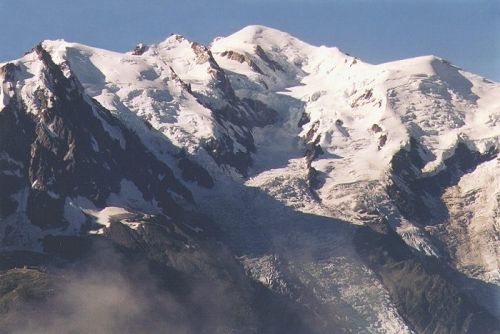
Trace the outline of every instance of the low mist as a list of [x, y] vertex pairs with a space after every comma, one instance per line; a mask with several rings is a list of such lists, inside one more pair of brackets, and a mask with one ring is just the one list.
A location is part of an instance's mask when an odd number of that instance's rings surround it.
[[[58, 269], [49, 268], [47, 272], [55, 289], [46, 302], [30, 304], [8, 314], [9, 329], [2, 328], [0, 332], [20, 334], [87, 333], [199, 333], [203, 321], [193, 316], [197, 313], [189, 305], [196, 299], [195, 303], [200, 312], [206, 314], [212, 306], [204, 303], [203, 296], [210, 296], [207, 300], [214, 297], [214, 293], [198, 285], [194, 291], [189, 291], [187, 298], [181, 302], [179, 297], [164, 287], [170, 283], [161, 276], [152, 272], [146, 258], [131, 260], [111, 247], [93, 247], [91, 256]], [[222, 318], [210, 319], [213, 328], [221, 328], [226, 326]]]

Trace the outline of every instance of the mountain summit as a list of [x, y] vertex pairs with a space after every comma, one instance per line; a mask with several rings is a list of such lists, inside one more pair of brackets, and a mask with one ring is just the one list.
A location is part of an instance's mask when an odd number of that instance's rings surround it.
[[[103, 326], [78, 306], [74, 328], [57, 315], [63, 301], [85, 300], [85, 310], [103, 307], [98, 301], [73, 295], [76, 284], [60, 282], [78, 267], [101, 274], [113, 268], [113, 274], [90, 282], [89, 290], [110, 286], [125, 287], [117, 296], [142, 290], [148, 297], [134, 299], [147, 314], [116, 307], [116, 325], [109, 332], [257, 333], [500, 333], [500, 157], [500, 84], [465, 71], [436, 55], [372, 65], [332, 47], [312, 46], [284, 32], [261, 26], [249, 26], [230, 36], [217, 38], [207, 47], [175, 34], [158, 44], [140, 45], [124, 54], [60, 40], [42, 42], [19, 59], [0, 65], [0, 271], [0, 306], [0, 324], [14, 331], [100, 331]], [[32, 282], [38, 298], [16, 298], [11, 277]], [[34, 316], [40, 303], [52, 305], [44, 320]], [[17, 314], [35, 319], [25, 325], [16, 325]], [[156, 288], [143, 291], [144, 280]]]

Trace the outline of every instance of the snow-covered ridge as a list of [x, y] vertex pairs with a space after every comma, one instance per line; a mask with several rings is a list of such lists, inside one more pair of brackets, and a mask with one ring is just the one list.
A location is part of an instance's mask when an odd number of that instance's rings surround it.
[[[150, 126], [169, 139], [174, 146], [193, 155], [205, 165], [213, 164], [213, 157], [218, 165], [224, 164], [230, 171], [232, 167], [244, 174], [253, 148], [250, 130], [254, 125], [269, 122], [266, 118], [272, 119], [272, 114], [266, 115], [266, 110], [257, 110], [258, 106], [257, 102], [238, 100], [224, 72], [215, 61], [206, 47], [187, 40], [179, 35], [173, 35], [163, 42], [140, 49], [142, 51], [123, 54], [62, 41], [44, 41], [43, 45], [51, 54], [56, 62], [66, 69], [66, 74], [76, 76], [89, 95], [122, 120], [142, 137], [145, 143], [162, 156], [165, 149], [158, 146], [158, 138], [151, 133]], [[242, 157], [247, 160], [239, 162], [237, 157]], [[169, 149], [170, 153], [176, 150]]]
[[[272, 155], [286, 161], [304, 154], [304, 144], [320, 147], [322, 154], [315, 157], [311, 166], [322, 175], [323, 185], [319, 192], [329, 193], [332, 187], [359, 182], [383, 181], [389, 171], [394, 155], [402, 149], [407, 149], [412, 138], [421, 144], [420, 155], [424, 162], [423, 173], [432, 174], [443, 169], [443, 161], [452, 155], [458, 143], [464, 143], [472, 150], [482, 153], [499, 146], [498, 121], [500, 117], [500, 85], [464, 71], [437, 56], [427, 56], [375, 65], [368, 64], [333, 47], [312, 46], [284, 32], [261, 26], [249, 26], [227, 37], [216, 38], [209, 48], [190, 41], [179, 35], [173, 35], [157, 45], [140, 45], [135, 51], [124, 54], [63, 41], [46, 41], [41, 43], [67, 76], [75, 76], [88, 94], [132, 128], [160, 158], [168, 160], [168, 153], [185, 150], [215, 174], [220, 173], [216, 165], [228, 159], [215, 161], [208, 155], [216, 156], [220, 150], [230, 151], [236, 161], [244, 159], [246, 164], [254, 166], [253, 174], [274, 166]], [[30, 53], [13, 63], [19, 65], [23, 72], [18, 94], [31, 112], [36, 114], [41, 107], [31, 96], [40, 91], [50, 95], [50, 90], [41, 89], [46, 80], [34, 54]], [[254, 129], [241, 115], [254, 112], [266, 106], [279, 111], [278, 121], [272, 126]], [[14, 88], [3, 83], [0, 92], [1, 101], [5, 104]], [[163, 135], [173, 146], [166, 147], [160, 142]], [[260, 101], [261, 105], [245, 104], [246, 99]], [[45, 100], [50, 103], [52, 96], [46, 96]], [[234, 173], [229, 167], [224, 173]], [[150, 126], [158, 131], [152, 134]]]
[[[68, 126], [81, 135], [78, 147], [87, 153], [81, 161], [90, 160], [100, 182], [111, 189], [95, 201], [90, 198], [93, 193], [64, 195], [36, 178], [8, 197], [21, 205], [5, 221], [18, 227], [17, 235], [27, 235], [31, 246], [47, 233], [78, 234], [88, 219], [96, 221], [100, 234], [118, 217], [131, 229], [140, 229], [150, 215], [169, 215], [177, 209], [163, 210], [156, 197], [146, 196], [152, 186], [159, 197], [166, 184], [175, 184], [178, 190], [186, 186], [195, 200], [189, 207], [208, 215], [228, 232], [237, 248], [257, 258], [244, 258], [250, 273], [271, 289], [282, 281], [298, 279], [323, 301], [335, 306], [339, 299], [354, 304], [374, 332], [411, 333], [386, 290], [375, 273], [364, 266], [353, 244], [354, 235], [365, 225], [381, 224], [396, 232], [415, 253], [439, 258], [469, 277], [498, 285], [500, 227], [498, 223], [498, 162], [500, 106], [500, 85], [465, 71], [434, 55], [372, 65], [332, 47], [310, 45], [284, 32], [261, 26], [249, 26], [230, 36], [217, 39], [208, 47], [174, 34], [156, 45], [139, 45], [131, 52], [121, 53], [63, 41], [44, 41], [38, 48], [51, 56], [60, 78], [71, 78], [64, 90], [53, 90], [54, 79], [35, 51], [0, 68], [0, 112], [18, 107], [43, 135], [40, 140], [51, 148]], [[45, 230], [34, 226], [25, 215], [28, 193], [33, 190], [63, 204], [63, 215], [70, 227]], [[263, 248], [268, 239], [282, 244], [286, 253], [294, 247], [287, 239], [288, 232], [299, 245], [310, 245], [314, 252], [327, 257], [313, 262], [289, 258], [294, 279], [279, 271], [279, 250]], [[0, 151], [0, 162], [9, 167], [0, 176], [22, 178], [32, 161], [24, 160]], [[64, 123], [75, 100], [88, 107], [74, 110], [88, 111], [87, 124]], [[439, 219], [424, 221], [410, 215], [413, 203], [422, 203], [420, 210], [433, 209], [443, 214]], [[45, 122], [44, 114], [61, 100], [67, 102], [58, 122]], [[119, 176], [112, 190], [107, 180], [134, 167], [131, 178]], [[189, 206], [173, 189], [168, 194], [176, 204]], [[361, 302], [366, 285], [373, 298], [372, 304]], [[134, 160], [141, 150], [148, 151], [147, 163]], [[300, 227], [302, 223], [317, 227], [313, 234]], [[338, 226], [324, 235], [321, 227]], [[474, 161], [463, 163], [457, 152]], [[139, 143], [134, 141], [135, 152], [128, 145], [137, 136]], [[73, 153], [76, 144], [71, 143], [68, 152]], [[466, 209], [468, 222], [460, 216]], [[28, 154], [32, 142], [23, 147]], [[86, 129], [93, 122], [101, 126]], [[106, 152], [113, 156], [106, 162]]]
[[[224, 108], [234, 88], [240, 98], [254, 98], [270, 105], [284, 93], [303, 104], [310, 121], [304, 125], [299, 136], [304, 137], [315, 126], [312, 142], [316, 139], [326, 153], [346, 158], [321, 162], [324, 169], [340, 164], [347, 173], [339, 176], [342, 182], [377, 179], [384, 174], [394, 153], [408, 144], [410, 136], [422, 141], [426, 150], [427, 171], [438, 170], [460, 140], [481, 153], [498, 144], [497, 125], [500, 107], [494, 98], [500, 90], [499, 85], [466, 72], [435, 56], [427, 56], [375, 65], [365, 63], [334, 48], [310, 45], [284, 32], [261, 26], [249, 26], [228, 37], [215, 39], [209, 48], [191, 42], [179, 35], [173, 35], [157, 45], [146, 46], [139, 54], [123, 54], [63, 41], [46, 41], [42, 44], [51, 54], [55, 61], [73, 73], [83, 85], [89, 95], [124, 119], [138, 132], [147, 132], [145, 126], [131, 111], [168, 137], [174, 144], [193, 153], [210, 138], [247, 136], [245, 130], [215, 121], [213, 108]], [[29, 54], [16, 62], [25, 64], [28, 78], [23, 88], [24, 95], [32, 94], [37, 88], [38, 78], [36, 64]], [[220, 89], [220, 75], [227, 75], [232, 83], [228, 90]], [[248, 147], [235, 139], [234, 151], [248, 153]], [[290, 111], [283, 110], [281, 119], [297, 119], [297, 115], [290, 115]], [[3, 85], [0, 97], [6, 102], [8, 88]]]
[[[427, 152], [424, 158], [428, 161], [427, 172], [442, 167], [442, 161], [450, 155], [458, 142], [465, 142], [473, 149], [484, 153], [493, 146], [498, 147], [498, 131], [496, 127], [500, 113], [499, 107], [487, 106], [482, 102], [500, 94], [500, 86], [465, 71], [436, 56], [427, 56], [375, 65], [371, 65], [344, 54], [336, 48], [314, 47], [280, 31], [259, 26], [250, 26], [226, 38], [216, 38], [211, 48], [217, 61], [228, 71], [265, 84], [269, 89], [281, 92], [303, 102], [310, 121], [303, 128], [302, 137], [315, 127], [313, 141], [319, 138], [319, 143], [326, 152], [344, 158], [335, 160], [328, 159], [330, 168], [342, 163], [340, 182], [377, 179], [384, 173], [394, 153], [409, 143], [410, 136], [422, 142]], [[233, 83], [240, 95], [255, 95], [255, 89], [238, 84], [242, 81], [233, 74]], [[228, 50], [240, 54], [245, 62], [228, 56]], [[265, 69], [264, 75], [255, 71], [249, 63]], [[269, 68], [268, 58], [284, 71]], [[258, 54], [259, 46], [266, 54], [265, 58]], [[264, 88], [262, 94], [267, 94]]]

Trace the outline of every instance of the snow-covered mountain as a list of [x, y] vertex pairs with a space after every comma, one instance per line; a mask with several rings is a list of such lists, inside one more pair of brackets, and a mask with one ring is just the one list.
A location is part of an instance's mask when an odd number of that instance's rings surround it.
[[[335, 48], [310, 45], [283, 32], [260, 26], [249, 26], [230, 36], [218, 38], [206, 47], [175, 34], [157, 45], [138, 45], [133, 51], [123, 54], [59, 40], [42, 42], [23, 57], [0, 66], [0, 247], [5, 251], [43, 252], [59, 258], [82, 249], [76, 239], [105, 238], [133, 252], [137, 250], [190, 278], [202, 272], [231, 287], [230, 302], [236, 306], [223, 324], [214, 324], [206, 331], [266, 332], [331, 333], [492, 333], [500, 330], [500, 110], [500, 84], [465, 71], [434, 55], [376, 65], [368, 64]], [[301, 320], [291, 325], [277, 309]], [[267, 313], [259, 309], [264, 298], [270, 306]]]

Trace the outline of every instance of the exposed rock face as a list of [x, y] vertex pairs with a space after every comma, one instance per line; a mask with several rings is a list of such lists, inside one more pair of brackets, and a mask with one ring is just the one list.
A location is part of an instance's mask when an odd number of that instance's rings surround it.
[[2, 190], [0, 194], [0, 216], [4, 218], [14, 213], [17, 209], [19, 204], [13, 197], [14, 194], [29, 184], [28, 172], [27, 167], [22, 163], [30, 160], [31, 143], [34, 141], [35, 134], [35, 125], [33, 119], [28, 114], [19, 114], [14, 111], [15, 106], [12, 101], [0, 114], [0, 148], [3, 153], [0, 162], [3, 172], [0, 176], [0, 181], [2, 185]]
[[[482, 163], [495, 159], [498, 155], [498, 150], [492, 146], [488, 151], [482, 154], [471, 150], [463, 143], [458, 142], [452, 156], [444, 160], [444, 169], [434, 175], [426, 176], [421, 171], [424, 164], [419, 152], [423, 149], [413, 138], [410, 142], [409, 151], [403, 149], [395, 155], [392, 161], [393, 181], [388, 188], [388, 193], [395, 201], [403, 214], [413, 219], [417, 218], [419, 223], [423, 225], [432, 225], [441, 223], [448, 218], [448, 210], [440, 198], [446, 189], [455, 185], [463, 175], [470, 173]], [[428, 198], [434, 199], [430, 202]]]
[[133, 49], [132, 54], [135, 55], [139, 56], [143, 54], [143, 53], [147, 51], [147, 45], [140, 43]]
[[255, 54], [259, 57], [274, 71], [283, 71], [283, 69], [279, 63], [269, 58], [269, 57], [259, 44], [255, 48]]
[[239, 62], [241, 63], [245, 62], [250, 66], [251, 70], [252, 68], [256, 73], [263, 74], [265, 73], [255, 64], [255, 62], [248, 57], [237, 52], [233, 51], [229, 50], [231, 51], [225, 51], [221, 53], [221, 57], [226, 57], [230, 59], [230, 60], [234, 60]]
[[[44, 229], [64, 227], [71, 223], [64, 216], [65, 198], [75, 198], [79, 196], [89, 199], [96, 207], [106, 206], [106, 199], [113, 193], [120, 193], [122, 180], [129, 180], [140, 190], [145, 200], [155, 200], [162, 209], [174, 216], [181, 209], [172, 198], [169, 191], [175, 192], [188, 201], [192, 200], [191, 194], [180, 182], [175, 179], [170, 168], [157, 160], [142, 143], [138, 137], [95, 101], [85, 97], [77, 80], [65, 77], [59, 67], [54, 64], [49, 54], [39, 45], [33, 51], [43, 66], [43, 75], [46, 80], [44, 89], [40, 88], [34, 98], [41, 111], [35, 115], [28, 113], [22, 104], [15, 103], [16, 95], [0, 116], [6, 120], [1, 123], [7, 128], [1, 134], [7, 137], [1, 141], [2, 151], [12, 172], [6, 180], [9, 190], [1, 193], [10, 199], [3, 202], [3, 217], [11, 215], [17, 206], [22, 205], [30, 222]], [[27, 198], [14, 201], [11, 196], [25, 187], [29, 188]], [[15, 86], [16, 74], [12, 73], [10, 80]]]
[[187, 181], [193, 181], [198, 183], [198, 185], [208, 188], [213, 187], [214, 183], [213, 179], [207, 171], [195, 162], [190, 160], [186, 155], [185, 151], [181, 151], [178, 156], [179, 160], [178, 161], [178, 166], [181, 170], [183, 179]]
[[414, 330], [420, 333], [473, 333], [477, 332], [494, 333], [500, 330], [500, 322], [487, 312], [478, 312], [478, 305], [452, 283], [449, 282], [449, 275], [441, 264], [433, 259], [419, 258], [414, 255], [397, 235], [391, 229], [380, 227], [366, 227], [358, 230], [355, 240], [356, 246], [368, 265], [380, 275], [383, 283], [388, 289], [392, 297], [401, 308], [399, 309], [410, 322]]

